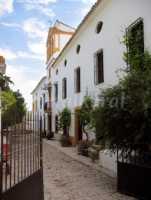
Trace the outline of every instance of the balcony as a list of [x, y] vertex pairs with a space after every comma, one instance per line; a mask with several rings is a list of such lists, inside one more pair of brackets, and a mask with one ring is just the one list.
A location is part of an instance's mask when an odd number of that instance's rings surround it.
[[45, 102], [44, 105], [44, 110], [46, 113], [50, 113], [51, 111], [51, 102]]

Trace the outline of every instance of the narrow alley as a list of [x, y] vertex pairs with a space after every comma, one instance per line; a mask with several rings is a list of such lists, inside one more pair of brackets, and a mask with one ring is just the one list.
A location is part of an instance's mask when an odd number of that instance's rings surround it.
[[129, 200], [133, 199], [133, 198], [116, 193], [116, 185], [115, 180], [105, 175], [105, 174], [90, 168], [85, 165], [78, 162], [72, 158], [58, 150], [51, 145], [44, 141], [44, 174], [45, 196], [45, 200]]

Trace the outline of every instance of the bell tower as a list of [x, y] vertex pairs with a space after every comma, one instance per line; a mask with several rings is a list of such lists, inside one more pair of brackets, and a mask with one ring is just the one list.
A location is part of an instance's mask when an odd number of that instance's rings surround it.
[[0, 56], [0, 73], [3, 74], [5, 73], [6, 69], [5, 58], [2, 56]]
[[48, 34], [47, 43], [47, 63], [51, 58], [55, 59], [57, 57], [64, 47], [74, 33], [75, 29], [71, 27], [68, 25], [64, 24], [64, 23], [57, 20], [53, 27], [50, 27]]

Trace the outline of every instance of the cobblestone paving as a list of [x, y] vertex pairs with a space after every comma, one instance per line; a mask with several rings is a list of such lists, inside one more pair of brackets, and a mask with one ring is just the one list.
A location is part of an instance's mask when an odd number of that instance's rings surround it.
[[102, 173], [92, 169], [74, 160], [68, 156], [46, 143], [44, 143], [44, 174], [45, 196], [45, 200], [132, 200], [133, 198], [121, 195], [116, 192], [116, 181]]

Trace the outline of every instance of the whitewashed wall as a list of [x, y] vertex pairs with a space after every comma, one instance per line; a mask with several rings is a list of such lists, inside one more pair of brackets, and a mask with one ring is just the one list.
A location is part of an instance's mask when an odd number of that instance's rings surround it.
[[[146, 48], [151, 49], [151, 27], [150, 23], [151, 15], [151, 0], [104, 0], [97, 9], [85, 23], [80, 30], [76, 37], [64, 52], [61, 57], [57, 62], [55, 67], [52, 70], [51, 79], [52, 85], [56, 82], [58, 82], [59, 88], [59, 96], [57, 104], [54, 101], [54, 86], [52, 92], [52, 120], [53, 132], [55, 127], [55, 115], [67, 105], [74, 113], [74, 108], [81, 105], [84, 97], [87, 91], [95, 100], [97, 100], [99, 89], [112, 85], [116, 84], [118, 80], [116, 72], [119, 68], [120, 69], [125, 66], [123, 59], [123, 52], [125, 49], [123, 44], [121, 44], [125, 30], [128, 26], [140, 17], [144, 18], [145, 44]], [[94, 53], [100, 49], [104, 49], [104, 76], [105, 82], [95, 87], [94, 80]], [[74, 69], [79, 66], [81, 67], [81, 93], [77, 95], [74, 91]], [[65, 76], [67, 79], [67, 99], [62, 101], [62, 80]], [[96, 26], [99, 21], [103, 21], [103, 26], [102, 30], [100, 34], [96, 34], [95, 30]], [[76, 48], [79, 43], [81, 46], [81, 50], [78, 56], [76, 53]], [[74, 122], [72, 122], [71, 128], [70, 135], [74, 135]], [[67, 59], [67, 67], [64, 66], [64, 60]], [[58, 67], [58, 75], [56, 75], [56, 70]]]
[[[41, 115], [42, 119], [42, 130], [44, 130], [44, 115], [45, 117], [45, 129], [47, 130], [48, 128], [47, 115], [44, 111], [44, 105], [43, 96], [45, 93], [45, 102], [48, 102], [48, 93], [46, 89], [45, 88], [47, 83], [47, 79], [45, 78], [38, 86], [34, 91], [32, 95], [33, 96], [33, 100], [34, 104], [37, 99], [37, 109], [35, 113], [36, 116], [39, 116], [39, 120]], [[40, 99], [42, 96], [42, 108], [40, 108]]]
[[61, 35], [60, 38], [60, 51], [54, 53], [53, 55], [48, 62], [47, 69], [47, 80], [49, 84], [51, 81], [51, 77], [49, 75], [49, 71], [51, 67], [51, 65], [58, 56], [64, 47], [71, 37], [71, 35]]
[[102, 171], [104, 168], [104, 172], [113, 177], [116, 177], [117, 175], [117, 157], [116, 153], [113, 153], [106, 149], [107, 150], [100, 151], [99, 156], [99, 163], [101, 167], [103, 167]]

